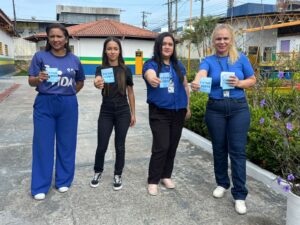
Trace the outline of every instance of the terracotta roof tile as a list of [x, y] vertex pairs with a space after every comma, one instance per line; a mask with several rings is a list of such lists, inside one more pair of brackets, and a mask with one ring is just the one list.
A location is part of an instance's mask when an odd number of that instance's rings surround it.
[[[155, 39], [158, 33], [147, 30], [127, 24], [112, 20], [106, 19], [102, 19], [104, 20], [100, 20], [67, 27], [67, 29], [69, 32], [70, 36], [77, 37], [105, 37], [109, 36], [126, 37], [146, 39]], [[46, 37], [46, 33], [44, 31], [43, 33], [39, 33], [32, 36], [25, 38], [28, 40], [32, 40], [32, 41]]]

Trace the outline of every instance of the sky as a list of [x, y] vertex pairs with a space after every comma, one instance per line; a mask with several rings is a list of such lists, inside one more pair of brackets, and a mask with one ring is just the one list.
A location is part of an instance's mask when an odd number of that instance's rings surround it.
[[[78, 6], [95, 7], [118, 8], [122, 10], [120, 20], [125, 23], [141, 27], [142, 21], [142, 12], [144, 11], [152, 14], [147, 14], [146, 20], [148, 24], [147, 29], [153, 29], [161, 27], [167, 27], [167, 0], [14, 0], [15, 4], [16, 14], [17, 19], [29, 19], [34, 17], [38, 20], [56, 20], [56, 5], [69, 5]], [[204, 0], [204, 15], [225, 15], [227, 6], [227, 0]], [[190, 17], [190, 0], [178, 0], [178, 16], [179, 26], [187, 19]], [[13, 20], [13, 0], [0, 0], [0, 7], [5, 14]], [[234, 0], [234, 6], [250, 2], [254, 3], [275, 4], [277, 0], [254, 0], [250, 1], [244, 0]], [[192, 16], [200, 16], [201, 0], [192, 0]], [[175, 15], [175, 9], [173, 9], [173, 15]]]

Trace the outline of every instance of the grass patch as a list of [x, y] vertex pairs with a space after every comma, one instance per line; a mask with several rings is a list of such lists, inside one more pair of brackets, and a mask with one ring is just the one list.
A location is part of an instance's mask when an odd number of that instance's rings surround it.
[[28, 76], [28, 71], [25, 70], [21, 70], [17, 72], [14, 76]]

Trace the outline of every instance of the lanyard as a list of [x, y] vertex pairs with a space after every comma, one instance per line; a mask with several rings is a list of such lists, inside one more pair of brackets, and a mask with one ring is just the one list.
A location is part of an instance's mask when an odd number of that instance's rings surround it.
[[227, 70], [225, 70], [222, 64], [219, 56], [215, 56], [217, 57], [217, 61], [221, 69], [221, 71], [229, 71], [228, 59], [228, 57], [226, 61], [226, 65], [227, 69], [226, 67]]

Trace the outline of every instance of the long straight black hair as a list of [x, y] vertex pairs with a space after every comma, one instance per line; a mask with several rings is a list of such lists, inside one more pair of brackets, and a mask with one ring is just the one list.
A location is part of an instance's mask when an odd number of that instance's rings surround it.
[[[109, 61], [108, 57], [106, 53], [107, 44], [111, 41], [116, 42], [119, 48], [118, 65], [121, 69], [117, 70], [116, 78], [117, 80], [118, 87], [118, 91], [123, 95], [125, 95], [126, 91], [126, 69], [125, 64], [122, 53], [122, 48], [121, 43], [119, 39], [114, 37], [108, 37], [105, 41], [104, 43], [102, 55], [102, 66], [103, 68], [110, 67]], [[109, 89], [109, 85], [105, 85], [104, 90], [104, 92], [107, 96]]]
[[174, 47], [173, 53], [170, 58], [170, 60], [173, 65], [177, 75], [178, 75], [181, 82], [183, 82], [184, 78], [184, 77], [179, 67], [178, 62], [176, 50], [176, 43], [174, 38], [172, 34], [168, 32], [164, 32], [164, 33], [159, 34], [155, 40], [153, 57], [152, 58], [158, 65], [158, 74], [159, 72], [160, 74], [163, 63], [162, 49], [163, 41], [165, 37], [169, 37], [172, 39]]
[[49, 43], [49, 34], [51, 30], [52, 29], [56, 28], [61, 30], [63, 33], [67, 41], [64, 47], [65, 47], [67, 53], [71, 52], [71, 50], [69, 44], [69, 34], [67, 30], [64, 25], [57, 23], [53, 23], [55, 24], [51, 24], [46, 28], [47, 40], [46, 46], [45, 50], [48, 51], [49, 51], [53, 48], [52, 47]]

